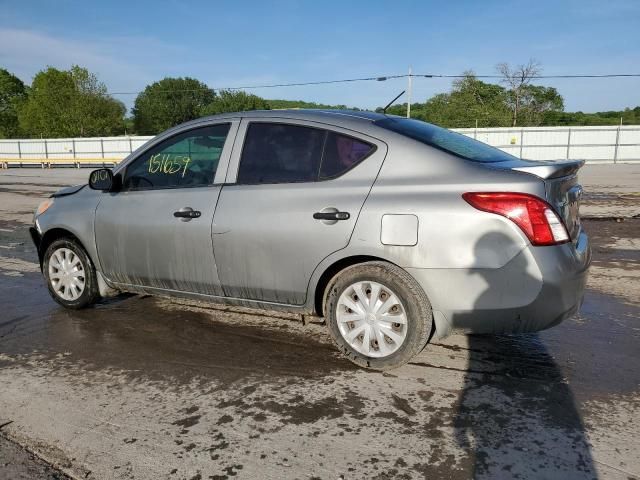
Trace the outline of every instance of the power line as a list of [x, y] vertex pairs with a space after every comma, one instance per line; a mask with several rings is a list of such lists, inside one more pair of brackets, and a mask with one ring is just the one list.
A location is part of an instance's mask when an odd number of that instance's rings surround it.
[[[537, 75], [528, 77], [532, 79], [552, 79], [575, 78], [605, 78], [628, 77], [640, 77], [640, 74], [572, 74], [568, 75]], [[465, 78], [467, 75], [424, 75], [425, 77], [458, 78]], [[485, 78], [500, 79], [504, 77], [500, 75], [472, 75], [473, 77], [480, 78]]]
[[[370, 81], [382, 81], [405, 78], [465, 78], [469, 75], [457, 74], [459, 75], [437, 74], [400, 74], [398, 75], [390, 75], [370, 77], [317, 81], [298, 82], [273, 84], [249, 85], [228, 87], [215, 87], [219, 90], [244, 90], [268, 88], [321, 85]], [[640, 77], [640, 74], [567, 74], [565, 75], [536, 75], [529, 78], [534, 79], [585, 79], [608, 78], [629, 78]], [[182, 92], [194, 92], [205, 90], [205, 88], [197, 89], [165, 90], [159, 92], [169, 93]], [[500, 79], [504, 77], [498, 75], [473, 75], [473, 77], [481, 79]], [[134, 92], [109, 92], [108, 95], [139, 95], [140, 91]]]
[[[271, 88], [280, 87], [303, 86], [342, 83], [368, 81], [385, 81], [390, 79], [405, 78], [409, 75], [405, 74], [403, 75], [393, 75], [373, 77], [369, 77], [346, 79], [319, 81], [315, 81], [290, 83], [255, 85], [228, 87], [217, 87], [218, 90], [239, 90], [248, 89]], [[165, 90], [161, 92], [177, 92], [175, 91], [188, 92], [200, 91], [204, 89], [184, 89], [180, 90]], [[109, 95], [135, 95], [141, 92], [113, 92]]]
[[282, 87], [316, 85], [327, 84], [343, 83], [365, 81], [384, 81], [392, 79], [403, 78], [409, 77], [407, 73], [402, 75], [395, 75], [372, 77], [349, 79], [334, 80], [293, 83], [276, 84], [230, 87], [220, 88], [223, 90], [229, 90], [252, 89]]

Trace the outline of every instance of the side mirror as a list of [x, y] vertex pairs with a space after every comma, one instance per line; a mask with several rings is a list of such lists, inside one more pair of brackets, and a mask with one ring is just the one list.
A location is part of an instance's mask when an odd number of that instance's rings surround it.
[[105, 168], [92, 171], [89, 178], [89, 187], [94, 190], [109, 191], [113, 188], [113, 174], [111, 169]]

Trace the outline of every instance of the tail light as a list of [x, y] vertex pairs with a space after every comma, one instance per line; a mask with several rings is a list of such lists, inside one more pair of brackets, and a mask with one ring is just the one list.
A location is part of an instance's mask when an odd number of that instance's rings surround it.
[[504, 216], [514, 222], [525, 234], [534, 246], [556, 245], [569, 241], [569, 237], [565, 226], [553, 209], [547, 202], [533, 195], [523, 193], [505, 192], [469, 192], [462, 195], [465, 201], [479, 210]]

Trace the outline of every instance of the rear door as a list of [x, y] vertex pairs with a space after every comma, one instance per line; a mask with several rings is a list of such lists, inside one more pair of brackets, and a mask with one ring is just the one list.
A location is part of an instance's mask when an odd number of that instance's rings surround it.
[[362, 206], [380, 169], [386, 153], [386, 145], [378, 140], [349, 131], [310, 122], [269, 119], [243, 119], [235, 144], [226, 183], [222, 189], [214, 217], [213, 237], [214, 251], [221, 283], [226, 295], [231, 297], [294, 305], [303, 305], [310, 276], [318, 264], [330, 254], [347, 246]]
[[133, 286], [212, 295], [223, 295], [214, 260], [211, 231], [214, 212], [223, 181], [225, 177], [233, 141], [239, 120], [193, 128], [176, 134], [145, 151], [129, 164], [123, 172], [123, 188], [115, 193], [104, 193], [96, 211], [95, 226], [96, 241], [102, 272], [112, 282]]

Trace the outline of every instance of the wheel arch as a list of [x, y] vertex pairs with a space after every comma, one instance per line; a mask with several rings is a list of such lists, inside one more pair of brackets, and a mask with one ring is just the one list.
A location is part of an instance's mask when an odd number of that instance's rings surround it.
[[324, 309], [326, 297], [326, 290], [332, 278], [343, 270], [354, 265], [374, 261], [379, 261], [395, 265], [395, 263], [384, 258], [368, 255], [354, 255], [338, 259], [327, 267], [320, 276], [314, 290], [314, 304], [313, 302], [314, 313], [320, 316], [324, 316]]
[[55, 241], [59, 239], [66, 238], [70, 239], [77, 243], [84, 251], [89, 259], [93, 264], [95, 269], [95, 263], [86, 247], [76, 234], [66, 229], [59, 227], [55, 227], [45, 232], [41, 238], [37, 249], [39, 260], [41, 270], [43, 268], [44, 254], [49, 246]]

